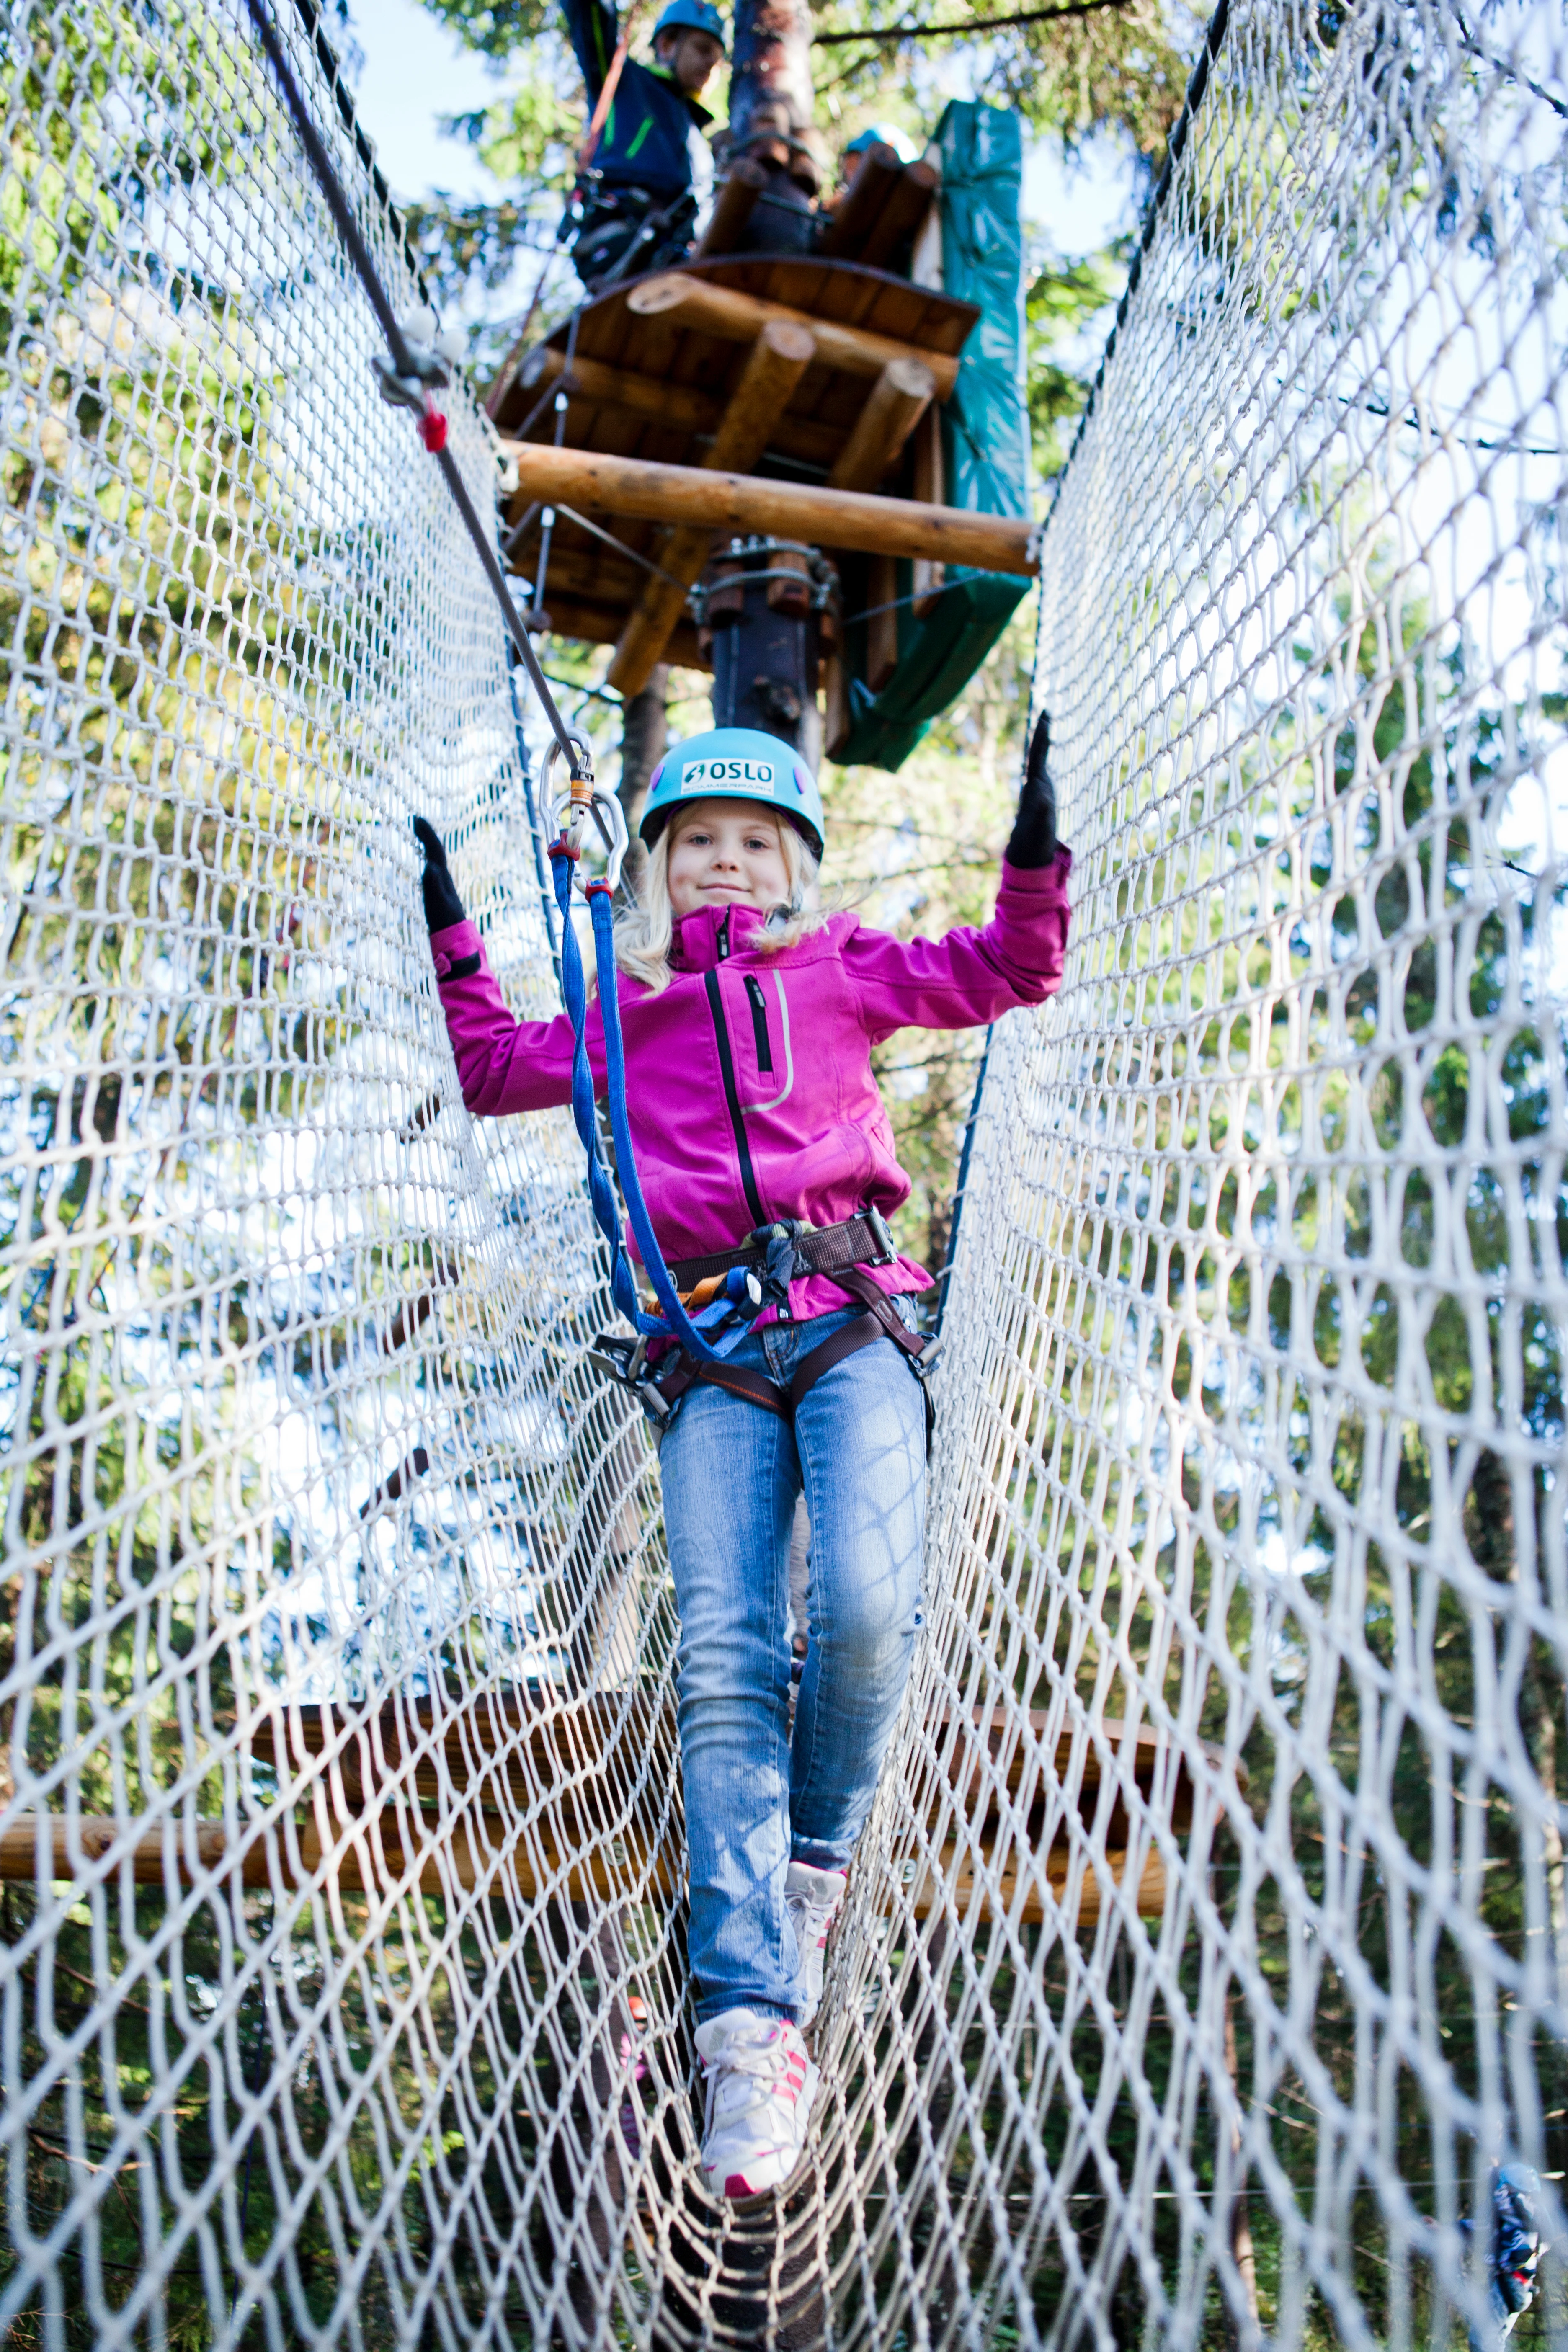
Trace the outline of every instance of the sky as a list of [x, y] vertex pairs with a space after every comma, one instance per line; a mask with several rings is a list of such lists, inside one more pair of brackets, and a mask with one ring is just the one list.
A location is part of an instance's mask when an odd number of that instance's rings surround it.
[[[353, 30], [364, 61], [355, 84], [357, 108], [395, 196], [407, 200], [441, 189], [468, 201], [502, 194], [466, 144], [441, 135], [438, 118], [478, 109], [492, 100], [501, 85], [477, 55], [465, 49], [416, 0], [360, 0]], [[1097, 250], [1137, 216], [1135, 186], [1131, 155], [1109, 140], [1089, 142], [1082, 161], [1067, 169], [1056, 142], [1037, 142], [1031, 150], [1026, 170], [1026, 214], [1046, 230], [1058, 252], [1068, 258]]]

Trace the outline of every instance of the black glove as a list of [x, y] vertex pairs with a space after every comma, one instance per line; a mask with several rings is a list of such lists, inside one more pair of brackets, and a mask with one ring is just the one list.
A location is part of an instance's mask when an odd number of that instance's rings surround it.
[[413, 820], [414, 832], [424, 851], [426, 862], [422, 880], [423, 899], [428, 930], [434, 934], [466, 919], [466, 911], [447, 866], [445, 849], [439, 837], [426, 819], [419, 815]]
[[1009, 863], [1022, 871], [1039, 870], [1054, 863], [1058, 851], [1056, 799], [1048, 773], [1049, 733], [1048, 714], [1042, 712], [1034, 730], [1026, 760], [1024, 782], [1013, 830], [1005, 855]]

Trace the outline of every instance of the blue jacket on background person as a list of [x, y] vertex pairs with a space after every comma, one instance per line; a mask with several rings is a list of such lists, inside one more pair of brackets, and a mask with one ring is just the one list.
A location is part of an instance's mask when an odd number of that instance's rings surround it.
[[[655, 25], [653, 66], [626, 58], [590, 165], [604, 191], [632, 186], [663, 200], [692, 184], [689, 135], [713, 121], [697, 95], [724, 55], [722, 20], [709, 0], [671, 0]], [[584, 79], [590, 107], [597, 103], [618, 38], [617, 15], [611, 0], [563, 0], [567, 32]]]

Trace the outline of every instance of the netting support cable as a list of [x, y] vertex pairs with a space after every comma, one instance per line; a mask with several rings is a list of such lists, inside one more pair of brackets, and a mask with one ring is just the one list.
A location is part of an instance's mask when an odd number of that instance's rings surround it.
[[943, 1263], [938, 1277], [939, 1292], [934, 1332], [941, 1337], [952, 1272], [955, 1263], [976, 1127], [980, 1117], [994, 1034], [994, 1023], [988, 1025], [964, 1130], [954, 1192], [952, 1215]]
[[[387, 342], [395, 375], [407, 380], [416, 373], [415, 357], [396, 319], [329, 154], [311, 117], [262, 0], [247, 0], [248, 13], [287, 103], [314, 176]], [[583, 747], [566, 730], [523, 623], [510, 593], [490, 534], [482, 523], [452, 453], [444, 440], [432, 449], [542, 709], [575, 782], [584, 775]]]
[[558, 914], [544, 848], [545, 835], [541, 821], [539, 803], [534, 791], [531, 757], [524, 730], [522, 708], [518, 698], [516, 666], [509, 668], [508, 680], [525, 811], [545, 932], [549, 940], [558, 988], [563, 986], [562, 950], [557, 926]]

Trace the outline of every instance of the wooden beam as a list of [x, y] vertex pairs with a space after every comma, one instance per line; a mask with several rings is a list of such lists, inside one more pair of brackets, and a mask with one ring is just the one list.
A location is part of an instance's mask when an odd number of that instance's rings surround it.
[[[559, 1705], [494, 1688], [472, 1692], [463, 1703], [400, 1698], [375, 1708], [291, 1704], [249, 1726], [248, 1754], [274, 1769], [297, 1810], [243, 1823], [232, 1838], [220, 1822], [21, 1815], [0, 1834], [0, 1880], [83, 1885], [113, 1854], [142, 1886], [192, 1885], [203, 1872], [253, 1886], [295, 1887], [319, 1879], [326, 1891], [384, 1895], [411, 1876], [426, 1894], [476, 1889], [531, 1901], [548, 1894], [623, 1900], [639, 1887], [671, 1891], [680, 1885], [679, 1748], [673, 1706], [615, 1691]], [[1105, 1848], [1084, 1871], [1074, 1916], [1080, 1927], [1092, 1923], [1108, 1895], [1105, 1877], [1124, 1887], [1135, 1830], [1127, 1791], [1159, 1797], [1161, 1816], [1177, 1837], [1190, 1830], [1194, 1790], [1190, 1766], [1158, 1731], [1102, 1717], [1088, 1738], [1065, 1726], [1047, 1747], [1047, 1715], [994, 1710], [944, 1714], [935, 1730], [935, 1755], [919, 1780], [925, 1853], [888, 1904], [924, 1916], [950, 1900], [973, 1916], [1044, 1916], [1041, 1879], [1059, 1902], [1074, 1854], [1100, 1839]], [[1167, 1879], [1157, 1848], [1146, 1855], [1133, 1899], [1145, 1917], [1163, 1910]], [[1079, 1825], [1041, 1847], [1054, 1796], [1070, 1786]], [[1100, 1787], [1108, 1766], [1118, 1786], [1107, 1809]]]
[[867, 622], [866, 686], [874, 696], [880, 693], [891, 678], [899, 662], [899, 614], [893, 604], [898, 593], [896, 563], [891, 555], [873, 555], [867, 568], [867, 602], [869, 616]]
[[[1011, 1916], [1020, 1924], [1043, 1924], [1047, 1909], [1039, 1881], [1042, 1875], [1056, 1906], [1064, 1904], [1071, 1859], [1067, 1846], [1059, 1843], [1049, 1850], [1041, 1871], [1038, 1857], [1015, 1848], [995, 1877], [995, 1900], [984, 1865], [994, 1861], [984, 1844], [978, 1862], [972, 1846], [963, 1851], [952, 1844], [943, 1848], [935, 1871], [920, 1874], [907, 1899], [915, 1916], [925, 1917], [949, 1902], [957, 1913], [988, 1920]], [[1155, 1847], [1146, 1856], [1133, 1897], [1139, 1916], [1157, 1919], [1164, 1911], [1167, 1882], [1163, 1858]], [[1110, 1899], [1100, 1869], [1085, 1865], [1072, 1915], [1073, 1926], [1079, 1929], [1093, 1926]], [[1119, 1890], [1127, 1885], [1129, 1856], [1125, 1850], [1107, 1852], [1102, 1867]]]
[[885, 269], [904, 245], [917, 235], [930, 210], [940, 178], [934, 165], [921, 160], [904, 167], [882, 207], [858, 257], [864, 267]]
[[[547, 601], [552, 601], [557, 588], [569, 596], [584, 596], [594, 601], [625, 604], [635, 600], [647, 573], [627, 559], [622, 560], [599, 545], [561, 544], [559, 537], [552, 541], [546, 587]], [[538, 551], [537, 542], [525, 552], [515, 553], [510, 565], [513, 572], [532, 581]]]
[[947, 400], [956, 380], [959, 362], [955, 356], [927, 351], [845, 322], [812, 318], [807, 313], [680, 272], [668, 272], [634, 286], [627, 297], [627, 310], [638, 316], [670, 316], [674, 323], [727, 340], [751, 342], [771, 319], [809, 326], [816, 338], [818, 356], [828, 366], [847, 373], [875, 376], [893, 359], [923, 360], [936, 378], [939, 399]]
[[[579, 355], [574, 359], [569, 390], [588, 404], [616, 405], [634, 414], [700, 435], [715, 433], [723, 413], [722, 401], [692, 388], [647, 377]], [[771, 425], [766, 450], [823, 467], [831, 466], [844, 442], [843, 429], [809, 419], [780, 416]], [[542, 387], [564, 373], [564, 353], [550, 346], [541, 346], [531, 355], [523, 372], [527, 385]]]
[[764, 532], [818, 545], [930, 559], [1024, 577], [1034, 577], [1038, 568], [1034, 525], [1025, 519], [974, 513], [916, 501], [620, 457], [542, 444], [501, 441], [502, 453], [516, 463], [521, 499], [736, 532]]
[[[919, 423], [914, 436], [912, 488], [915, 499], [940, 505], [944, 502], [945, 478], [942, 419], [934, 406], [928, 408]], [[913, 614], [921, 620], [931, 610], [944, 579], [942, 562], [917, 557], [912, 566]]]
[[877, 380], [851, 435], [830, 474], [830, 486], [846, 489], [873, 489], [892, 468], [917, 423], [932, 403], [936, 380], [924, 362], [900, 360], [889, 362]]
[[852, 257], [858, 255], [900, 177], [902, 167], [897, 151], [883, 142], [876, 142], [862, 152], [852, 178], [828, 221], [816, 249], [823, 257]]
[[[573, 360], [570, 390], [579, 393], [587, 403], [606, 402], [675, 426], [697, 432], [713, 431], [721, 414], [721, 403], [709, 394], [680, 385], [668, 383], [579, 355]], [[518, 378], [526, 390], [542, 389], [565, 373], [565, 354], [561, 351], [546, 344], [536, 348], [524, 362]]]
[[[325, 1892], [386, 1897], [412, 1878], [421, 1893], [437, 1895], [482, 1888], [493, 1897], [623, 1900], [638, 1890], [670, 1894], [681, 1882], [679, 1817], [671, 1807], [663, 1836], [638, 1819], [589, 1832], [569, 1858], [542, 1825], [469, 1805], [458, 1817], [425, 1814], [411, 1803], [343, 1815], [329, 1811], [322, 1789], [313, 1822], [275, 1818], [268, 1830], [248, 1823], [232, 1839], [218, 1823], [154, 1825], [82, 1816], [73, 1825], [63, 1816], [45, 1816], [41, 1872], [37, 1816], [21, 1816], [0, 1834], [0, 1881], [84, 1885], [85, 1871], [116, 1852], [138, 1886], [166, 1888], [170, 1880], [187, 1889], [208, 1873], [218, 1882], [289, 1890], [320, 1882]], [[1058, 1904], [1066, 1891], [1071, 1854], [1060, 1842], [1043, 1858], [1014, 1842], [996, 1876], [994, 1905], [987, 1869], [994, 1855], [996, 1831], [988, 1823], [973, 1842], [945, 1843], [932, 1870], [920, 1871], [908, 1893], [892, 1899], [922, 1918], [945, 1904], [984, 1919], [1011, 1913], [1025, 1924], [1046, 1916], [1040, 1878]], [[1166, 1874], [1157, 1848], [1145, 1857], [1134, 1899], [1141, 1916], [1159, 1916], [1165, 1906]], [[1094, 1924], [1106, 1898], [1100, 1869], [1085, 1866], [1074, 1916], [1078, 1927]], [[1128, 1855], [1122, 1849], [1104, 1854], [1103, 1869], [1119, 1887], [1126, 1883]]]
[[731, 254], [737, 247], [768, 180], [768, 173], [762, 164], [743, 155], [733, 162], [717, 193], [707, 227], [694, 252], [694, 259]]
[[826, 757], [837, 761], [849, 739], [851, 719], [846, 667], [841, 654], [835, 652], [829, 655], [824, 666], [824, 748]]
[[[120, 1848], [137, 1885], [166, 1886], [171, 1861], [176, 1884], [190, 1887], [201, 1871], [252, 1887], [300, 1887], [321, 1874], [329, 1887], [347, 1893], [386, 1894], [414, 1873], [420, 1891], [439, 1895], [450, 1886], [467, 1891], [487, 1882], [498, 1898], [516, 1888], [525, 1901], [551, 1893], [625, 1896], [627, 1881], [648, 1876], [667, 1893], [677, 1881], [676, 1836], [650, 1850], [646, 1830], [626, 1839], [590, 1834], [568, 1863], [550, 1838], [494, 1812], [470, 1806], [457, 1822], [433, 1820], [405, 1804], [334, 1819], [320, 1802], [326, 1827], [285, 1817], [273, 1822], [271, 1838], [258, 1824], [247, 1824], [232, 1841], [221, 1824], [202, 1822], [190, 1837], [177, 1821], [171, 1839], [163, 1825], [82, 1816], [76, 1823], [76, 1852], [94, 1864]], [[0, 1880], [38, 1882], [37, 1817], [23, 1816], [0, 1833]], [[66, 1818], [46, 1816], [44, 1878], [50, 1882], [82, 1883]]]
[[[612, 611], [576, 598], [558, 596], [552, 589], [547, 589], [546, 607], [552, 635], [588, 644], [617, 645], [626, 625], [625, 610]], [[704, 654], [695, 624], [683, 616], [670, 632], [662, 658], [681, 667], [706, 672], [712, 670], [711, 657]]]
[[[690, 469], [700, 479], [702, 470], [746, 469], [761, 456], [774, 420], [816, 354], [812, 329], [794, 321], [770, 320], [763, 325], [722, 417], [703, 469]], [[672, 530], [654, 555], [666, 577], [650, 576], [638, 604], [626, 623], [606, 677], [606, 684], [628, 701], [645, 687], [685, 608], [687, 591], [700, 574], [711, 545], [712, 525], [692, 521]]]

